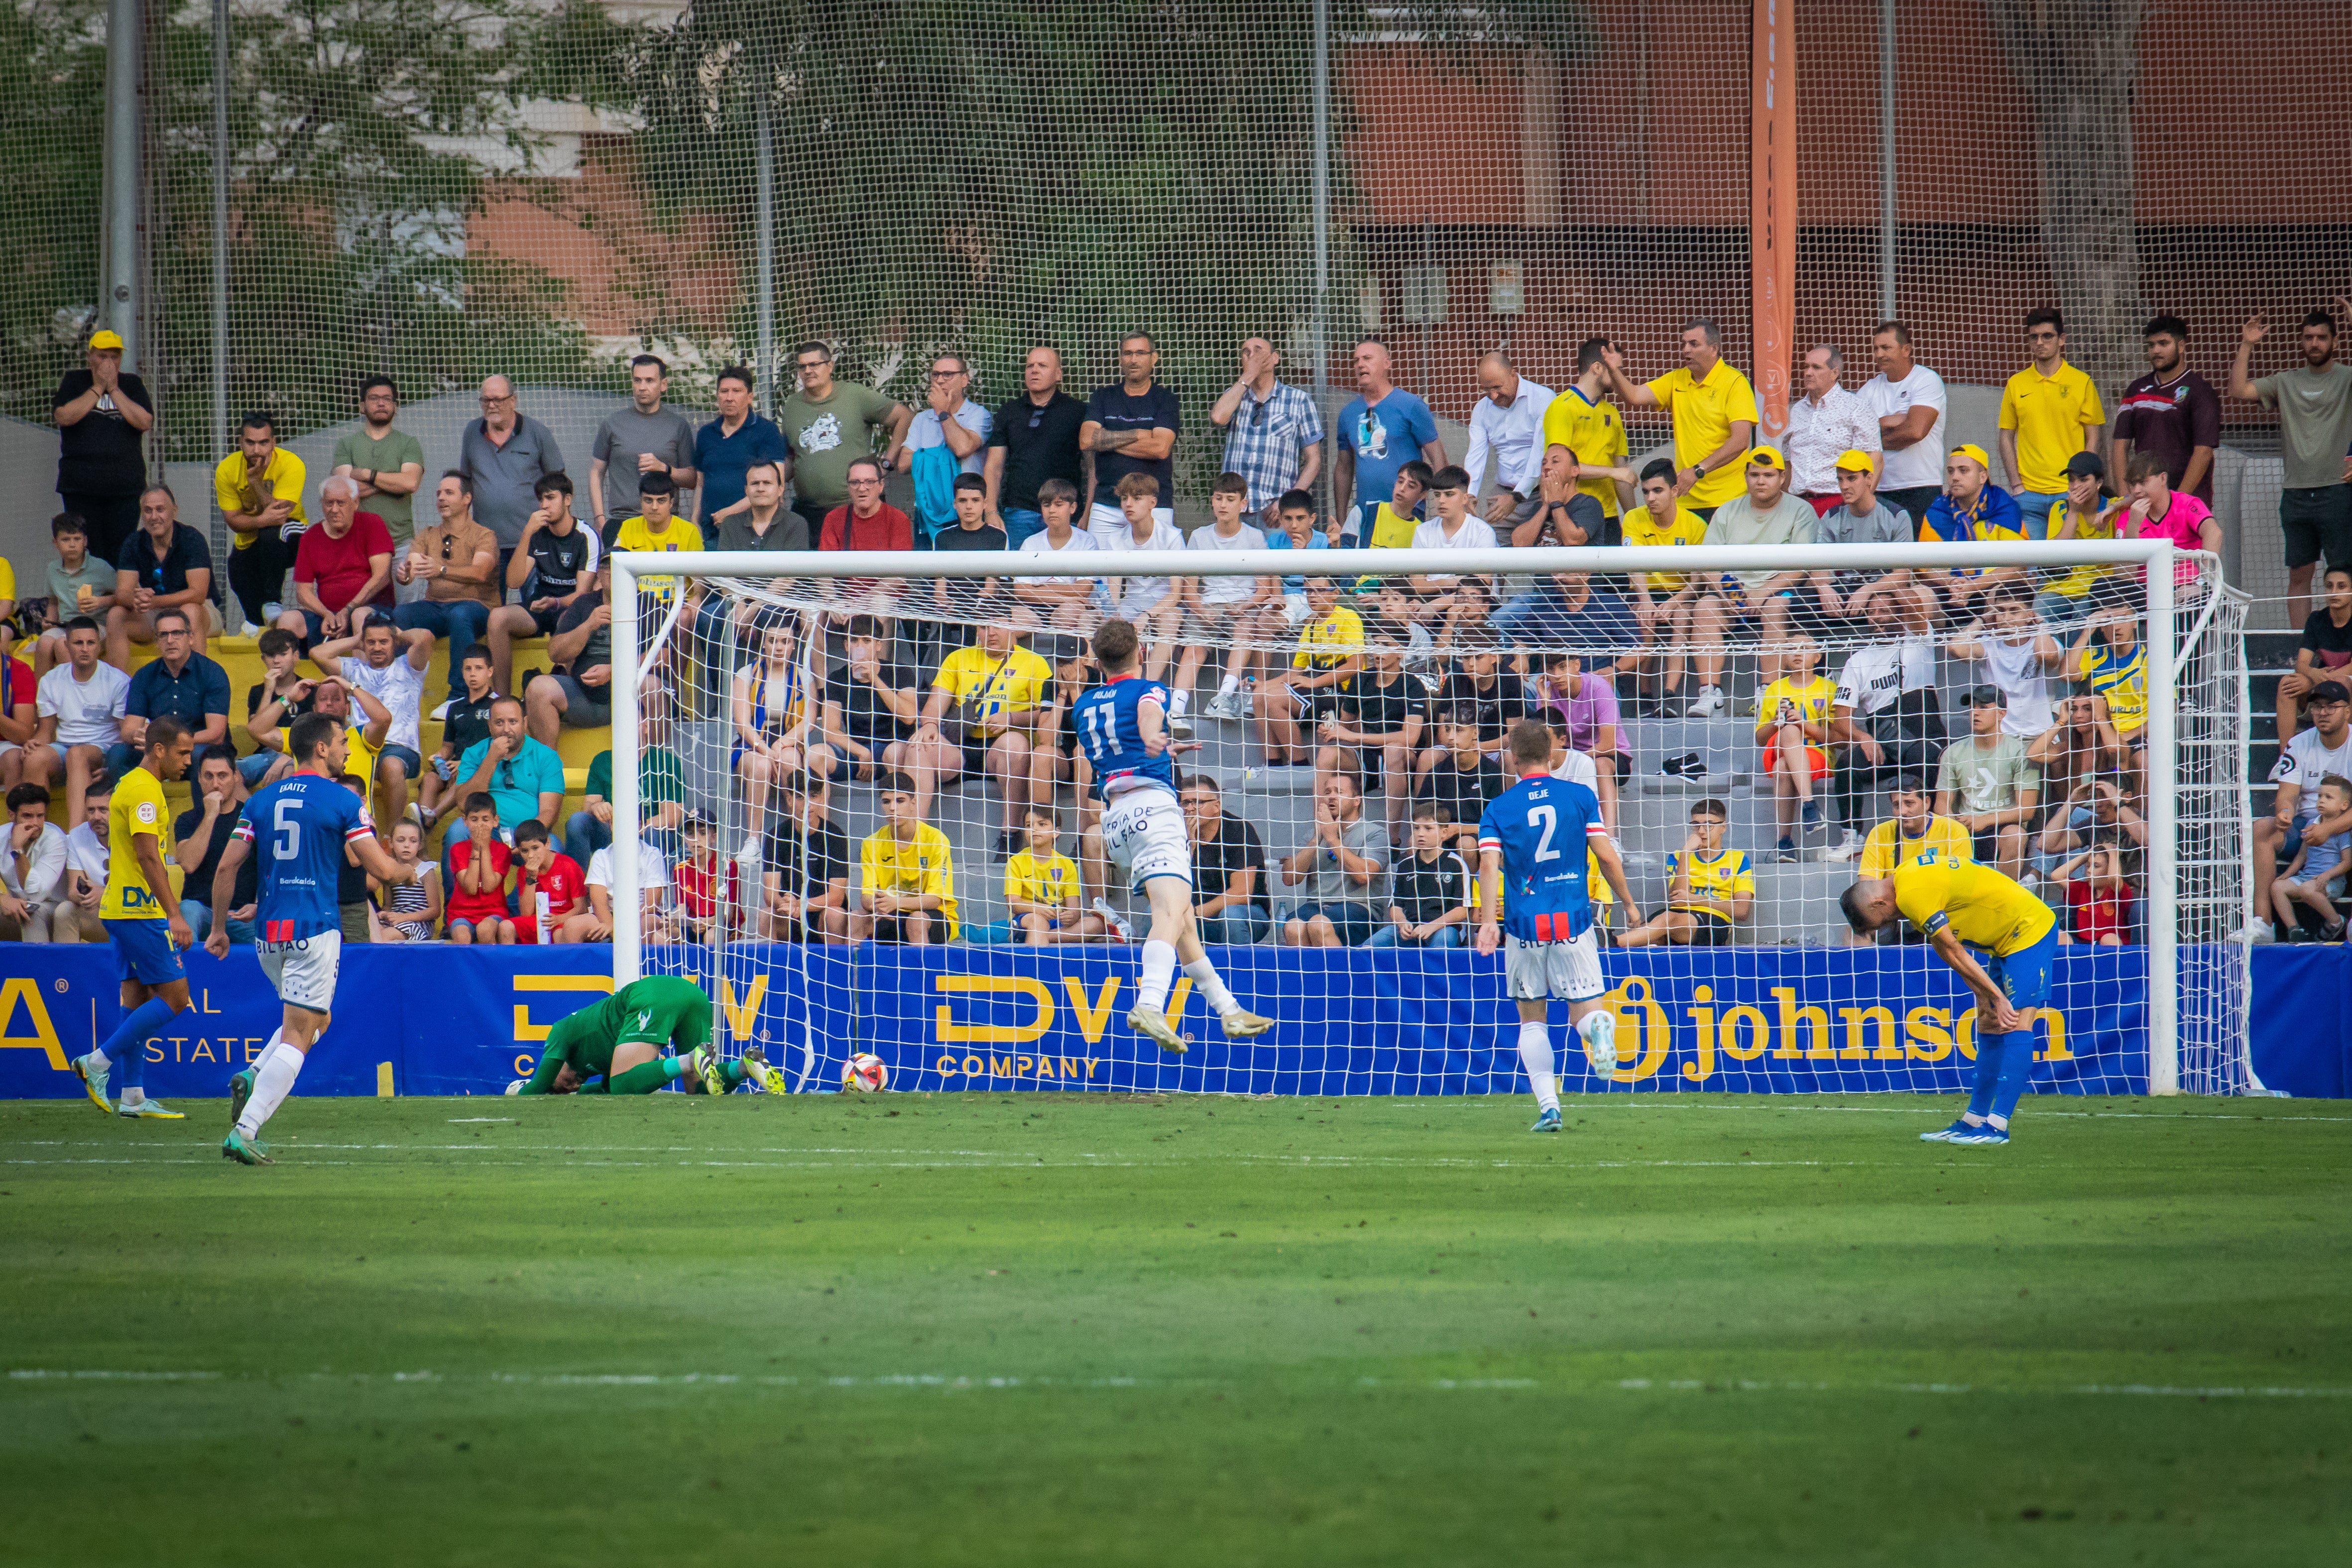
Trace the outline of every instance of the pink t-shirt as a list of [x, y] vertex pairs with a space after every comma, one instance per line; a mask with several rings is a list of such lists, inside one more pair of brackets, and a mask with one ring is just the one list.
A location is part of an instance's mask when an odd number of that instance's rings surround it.
[[1617, 698], [1608, 676], [1588, 671], [1580, 676], [1577, 693], [1572, 698], [1551, 693], [1545, 705], [1560, 717], [1570, 748], [1590, 754], [1600, 726], [1614, 727], [1616, 751], [1629, 751]]
[[[2168, 539], [2179, 551], [2202, 550], [2201, 525], [2214, 516], [2208, 506], [2193, 495], [2172, 491], [2168, 510], [2162, 518], [2149, 518], [2144, 526], [2135, 526], [2135, 517], [2127, 509], [2123, 521], [2126, 538]], [[2176, 564], [2175, 587], [2195, 582], [2201, 575], [2198, 563], [2183, 561]], [[2145, 581], [2144, 568], [2139, 576]]]

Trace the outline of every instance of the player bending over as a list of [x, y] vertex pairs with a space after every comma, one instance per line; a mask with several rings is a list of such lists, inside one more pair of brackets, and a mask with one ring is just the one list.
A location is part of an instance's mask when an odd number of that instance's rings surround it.
[[1969, 1110], [1948, 1127], [1921, 1135], [1923, 1140], [1968, 1144], [2006, 1144], [2014, 1107], [2029, 1083], [2034, 1053], [2033, 1020], [2036, 1009], [2048, 1005], [2057, 937], [2056, 915], [2039, 897], [1993, 867], [1959, 863], [1921, 863], [1897, 868], [1888, 879], [1859, 880], [1842, 895], [1841, 905], [1853, 931], [1864, 935], [1901, 917], [1927, 934], [1938, 955], [1960, 976], [1977, 998], [1978, 1036], [1976, 1079]]
[[1139, 1001], [1128, 1016], [1129, 1026], [1171, 1053], [1182, 1054], [1187, 1047], [1164, 1014], [1178, 960], [1219, 1018], [1227, 1038], [1244, 1039], [1266, 1031], [1273, 1021], [1244, 1010], [1223, 982], [1202, 948], [1192, 910], [1192, 859], [1171, 761], [1167, 719], [1171, 700], [1166, 685], [1138, 674], [1139, 637], [1130, 622], [1105, 620], [1091, 640], [1105, 682], [1081, 695], [1073, 711], [1079, 740], [1104, 804], [1099, 828], [1107, 857], [1148, 900], [1152, 921], [1142, 951]]
[[[230, 909], [238, 868], [249, 854], [257, 857], [257, 959], [282, 1001], [282, 1021], [257, 1058], [230, 1079], [232, 1127], [222, 1146], [223, 1157], [250, 1165], [273, 1163], [257, 1133], [289, 1094], [310, 1048], [331, 1023], [342, 940], [337, 890], [347, 846], [370, 875], [389, 885], [415, 881], [420, 869], [398, 863], [378, 839], [364, 800], [343, 784], [349, 733], [337, 719], [315, 712], [296, 720], [287, 731], [287, 747], [297, 771], [257, 792], [244, 806], [211, 889], [215, 910]], [[217, 922], [205, 947], [215, 957], [226, 957], [229, 948], [226, 922]]]
[[[788, 1091], [779, 1070], [768, 1065], [759, 1046], [748, 1046], [741, 1060], [719, 1061], [710, 1047], [712, 1005], [708, 994], [693, 981], [673, 976], [648, 976], [626, 984], [599, 1003], [573, 1014], [553, 1026], [532, 1076], [509, 1091], [524, 1095], [585, 1093], [645, 1094], [663, 1089], [673, 1079], [684, 1079], [688, 1092], [724, 1093], [749, 1079], [773, 1094]], [[659, 1055], [665, 1044], [677, 1047], [673, 1058]]]
[[1588, 784], [1551, 774], [1552, 733], [1541, 721], [1521, 718], [1509, 730], [1508, 749], [1517, 781], [1487, 806], [1478, 826], [1482, 904], [1475, 950], [1488, 955], [1507, 934], [1507, 984], [1520, 1015], [1518, 1051], [1540, 1110], [1531, 1131], [1557, 1132], [1561, 1121], [1547, 1016], [1549, 995], [1569, 1001], [1570, 1021], [1597, 1068], [1612, 1073], [1617, 1063], [1614, 1012], [1600, 1003], [1605, 989], [1586, 879], [1588, 848], [1633, 926], [1642, 919], [1625, 882], [1622, 860], [1603, 825], [1598, 797]]

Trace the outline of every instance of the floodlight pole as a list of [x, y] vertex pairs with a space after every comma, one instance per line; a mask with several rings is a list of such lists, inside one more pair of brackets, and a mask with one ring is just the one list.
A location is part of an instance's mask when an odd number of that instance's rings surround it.
[[775, 358], [774, 262], [774, 167], [769, 75], [763, 72], [757, 85], [755, 168], [756, 174], [755, 213], [756, 236], [755, 262], [757, 360], [755, 383], [758, 411], [773, 417], [772, 381], [777, 373]]
[[141, 369], [140, 254], [141, 248], [142, 104], [145, 47], [144, 0], [109, 0], [103, 140], [102, 302], [98, 321], [123, 337], [122, 365], [126, 371]]
[[1326, 426], [1327, 458], [1318, 474], [1318, 501], [1328, 503], [1333, 493], [1330, 477], [1336, 465], [1327, 456], [1336, 448], [1337, 436], [1330, 430], [1335, 416], [1328, 400], [1328, 298], [1330, 266], [1330, 181], [1329, 140], [1330, 100], [1329, 0], [1313, 0], [1313, 137], [1312, 178], [1314, 276], [1310, 340], [1314, 360], [1314, 395], [1318, 419]]
[[636, 575], [628, 552], [612, 556], [611, 579], [614, 695], [613, 735], [614, 786], [614, 831], [610, 848], [614, 910], [613, 980], [616, 990], [642, 976], [641, 894], [638, 869], [641, 723], [639, 712], [639, 610]]

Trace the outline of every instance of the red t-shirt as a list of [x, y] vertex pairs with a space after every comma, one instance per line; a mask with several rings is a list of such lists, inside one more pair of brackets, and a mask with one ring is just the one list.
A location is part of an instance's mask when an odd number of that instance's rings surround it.
[[[713, 919], [716, 912], [717, 873], [713, 868], [701, 866], [688, 858], [672, 868], [671, 880], [683, 910], [690, 918], [705, 921]], [[735, 863], [730, 859], [726, 863], [725, 893], [730, 907], [740, 910], [739, 884]]]
[[2126, 925], [2133, 900], [2127, 892], [2095, 889], [2086, 879], [2073, 879], [2067, 883], [2067, 899], [2074, 920], [2074, 932], [2079, 942], [2095, 944], [2104, 936], [2112, 932], [2121, 940], [2127, 940]]
[[[353, 526], [340, 541], [331, 537], [323, 523], [314, 524], [300, 534], [293, 574], [298, 583], [314, 583], [319, 598], [332, 611], [348, 609], [372, 574], [370, 555], [392, 555], [394, 546], [386, 523], [379, 514], [362, 511], [356, 514]], [[373, 603], [389, 607], [394, 602], [389, 579]]]
[[34, 705], [37, 700], [37, 685], [31, 668], [24, 661], [9, 658], [0, 661], [0, 716], [13, 717], [18, 705]]
[[826, 551], [906, 551], [913, 549], [913, 530], [908, 515], [885, 502], [870, 516], [856, 516], [847, 504], [829, 510], [821, 528], [820, 548]]
[[500, 880], [494, 890], [484, 893], [467, 892], [461, 877], [470, 865], [475, 847], [469, 836], [459, 840], [451, 853], [452, 874], [445, 919], [475, 921], [491, 916], [505, 917], [509, 911], [504, 880], [512, 865], [509, 847], [494, 839], [489, 847], [490, 866]]
[[535, 878], [518, 868], [516, 889], [518, 942], [528, 945], [539, 942], [537, 920], [537, 894], [546, 894], [551, 922], [560, 922], [565, 916], [585, 909], [585, 877], [576, 863], [560, 853], [552, 856], [548, 865]]

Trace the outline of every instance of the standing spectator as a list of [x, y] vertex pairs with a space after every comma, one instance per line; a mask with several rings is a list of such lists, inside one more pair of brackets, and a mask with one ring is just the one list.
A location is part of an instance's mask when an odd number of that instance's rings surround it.
[[425, 674], [433, 656], [435, 638], [425, 629], [398, 631], [388, 619], [372, 619], [357, 636], [322, 644], [313, 651], [313, 659], [321, 670], [373, 697], [391, 716], [386, 737], [376, 755], [373, 784], [383, 823], [396, 823], [406, 815], [411, 784], [422, 775], [420, 721]]
[[1370, 539], [1378, 505], [1393, 500], [1397, 473], [1407, 461], [1424, 461], [1433, 471], [1448, 465], [1433, 413], [1422, 397], [1393, 385], [1391, 356], [1384, 344], [1367, 338], [1357, 344], [1352, 356], [1358, 395], [1341, 408], [1337, 423], [1333, 478], [1334, 523], [1345, 540]]
[[[2069, 458], [2065, 471], [2069, 492], [2063, 505], [2053, 510], [2048, 537], [2054, 541], [2106, 541], [2116, 537], [2116, 516], [2123, 509], [2120, 503], [2110, 508], [2104, 491], [2108, 470], [2097, 453], [2082, 452]], [[2054, 579], [2044, 583], [2036, 590], [2036, 613], [2044, 622], [2061, 629], [2077, 625], [2089, 611], [2095, 587], [2111, 573], [2109, 568], [2085, 563], [2072, 567]]]
[[1500, 538], [1509, 538], [1517, 526], [1535, 518], [1539, 505], [1538, 488], [1546, 454], [1542, 426], [1555, 395], [1551, 389], [1522, 377], [1501, 351], [1491, 351], [1480, 357], [1476, 375], [1482, 396], [1473, 409], [1464, 467], [1474, 500], [1483, 482], [1489, 456], [1495, 462], [1497, 489], [1483, 515]]
[[1801, 364], [1803, 395], [1790, 404], [1786, 444], [1793, 489], [1822, 516], [1837, 506], [1842, 499], [1836, 473], [1846, 457], [1857, 452], [1866, 456], [1874, 481], [1883, 445], [1879, 422], [1867, 401], [1840, 385], [1843, 356], [1835, 344], [1823, 342], [1808, 351]]
[[691, 518], [709, 534], [721, 518], [747, 500], [746, 476], [755, 464], [777, 468], [781, 496], [782, 468], [789, 463], [790, 447], [779, 426], [752, 407], [754, 390], [752, 373], [742, 365], [730, 365], [719, 371], [715, 384], [717, 417], [696, 431], [692, 467], [700, 480]]
[[1963, 702], [1969, 708], [1970, 733], [1948, 746], [1939, 763], [1935, 809], [1937, 816], [1955, 817], [1971, 837], [1972, 851], [1978, 863], [1992, 864], [2013, 879], [2021, 876], [2029, 827], [2040, 795], [2041, 773], [2028, 758], [2026, 739], [2006, 730], [2007, 702], [2000, 686], [1980, 684], [1964, 694]]
[[206, 754], [194, 771], [193, 807], [177, 817], [173, 826], [173, 858], [184, 873], [180, 911], [199, 942], [208, 938], [216, 917], [226, 921], [232, 944], [251, 945], [257, 934], [252, 917], [257, 900], [258, 857], [247, 855], [237, 868], [230, 909], [215, 911], [208, 902], [221, 856], [234, 834], [247, 794], [228, 753], [216, 751]]
[[1082, 496], [1093, 493], [1095, 456], [1081, 445], [1087, 405], [1063, 392], [1063, 359], [1057, 349], [1043, 345], [1031, 348], [1024, 360], [1024, 394], [995, 410], [983, 467], [989, 519], [1006, 532], [1010, 548], [1018, 550], [1045, 527], [1040, 487], [1054, 479], [1071, 486]]
[[237, 598], [247, 624], [264, 627], [275, 623], [286, 574], [293, 563], [296, 545], [307, 521], [302, 497], [307, 470], [299, 457], [278, 445], [274, 416], [264, 410], [247, 413], [240, 423], [239, 449], [220, 459], [214, 475], [215, 498], [234, 537], [227, 584]]
[[[2308, 616], [2314, 567], [2324, 553], [2328, 563], [2352, 565], [2352, 366], [2336, 362], [2336, 325], [2332, 312], [2315, 309], [2304, 317], [2300, 339], [2302, 364], [2256, 380], [2250, 375], [2251, 353], [2268, 331], [2260, 313], [2246, 322], [2231, 373], [2231, 395], [2276, 410], [2281, 428], [2284, 470], [2280, 512], [2288, 571], [2287, 613], [2290, 626]], [[2336, 307], [2352, 319], [2352, 302], [2338, 299]]]
[[449, 701], [457, 702], [464, 693], [462, 660], [466, 651], [482, 641], [493, 609], [501, 596], [498, 591], [499, 547], [495, 534], [473, 517], [472, 482], [459, 469], [446, 471], [437, 482], [435, 498], [438, 524], [416, 531], [394, 571], [398, 583], [424, 582], [425, 597], [396, 606], [393, 623], [402, 630], [423, 629], [447, 642], [449, 654]]
[[696, 489], [700, 481], [694, 468], [695, 432], [684, 416], [663, 405], [667, 385], [667, 364], [656, 355], [641, 353], [630, 361], [631, 398], [629, 406], [611, 412], [600, 424], [592, 445], [589, 504], [592, 524], [601, 532], [634, 511], [643, 477], [658, 473], [671, 479], [674, 495]]
[[184, 611], [163, 610], [155, 613], [158, 656], [131, 675], [128, 689], [121, 737], [127, 744], [144, 747], [148, 724], [157, 718], [171, 717], [184, 724], [190, 733], [194, 756], [201, 760], [215, 747], [234, 757], [228, 736], [228, 714], [232, 694], [225, 668], [200, 650]]
[[1915, 521], [1922, 520], [1943, 489], [1948, 392], [1940, 375], [1916, 362], [1910, 329], [1902, 321], [1887, 321], [1874, 328], [1873, 351], [1878, 374], [1864, 385], [1860, 395], [1878, 419], [1883, 462], [1877, 485], [1880, 498], [1907, 512]]
[[391, 584], [394, 545], [385, 521], [377, 514], [357, 510], [357, 480], [339, 477], [327, 479], [320, 488], [321, 522], [302, 534], [296, 548], [293, 574], [297, 604], [278, 617], [277, 626], [299, 636], [307, 648], [317, 642], [352, 635], [373, 617], [389, 621], [394, 610]]
[[555, 821], [565, 789], [562, 762], [554, 750], [526, 733], [524, 703], [511, 697], [499, 697], [492, 704], [489, 736], [468, 748], [459, 758], [453, 783], [460, 800], [480, 792], [491, 796], [498, 826], [509, 834], [525, 820]]
[[1578, 489], [1599, 503], [1605, 519], [1616, 519], [1633, 503], [1638, 480], [1628, 462], [1629, 444], [1622, 416], [1607, 396], [1609, 383], [1605, 356], [1612, 344], [1604, 336], [1586, 339], [1578, 350], [1576, 380], [1553, 400], [1544, 417], [1543, 431], [1547, 459], [1556, 447], [1573, 458], [1578, 471]]
[[515, 637], [552, 638], [558, 634], [564, 615], [579, 599], [594, 592], [604, 552], [602, 535], [574, 516], [571, 484], [566, 474], [554, 474], [541, 479], [538, 489], [539, 506], [527, 523], [521, 542], [506, 564], [505, 589], [516, 592], [518, 603], [501, 604], [489, 611], [484, 637], [493, 655], [495, 681], [503, 689], [512, 678], [512, 646]]
[[988, 409], [969, 396], [971, 374], [967, 359], [952, 352], [934, 358], [928, 377], [927, 406], [914, 416], [904, 440], [898, 466], [912, 478], [917, 514], [928, 541], [956, 523], [955, 490], [957, 479], [967, 474], [978, 479], [985, 465], [985, 452], [993, 420]]
[[[1990, 459], [1982, 448], [1970, 442], [1953, 447], [1946, 460], [1946, 489], [1929, 507], [1919, 533], [1921, 542], [1990, 542], [2024, 538], [2026, 522], [2010, 492], [1990, 483]], [[1921, 579], [1942, 596], [1944, 613], [1950, 620], [1962, 621], [1981, 611], [1981, 599], [2000, 584], [2020, 580], [2023, 574], [2016, 567], [1969, 567], [1921, 573]]]
[[[677, 849], [676, 837], [687, 816], [684, 764], [675, 751], [657, 741], [643, 743], [639, 754], [638, 836], [668, 855]], [[582, 866], [614, 841], [614, 753], [607, 748], [592, 760], [583, 786], [584, 809], [572, 813], [564, 826], [563, 852]]]
[[2317, 786], [2327, 775], [2352, 775], [2352, 689], [2340, 680], [2327, 679], [2315, 685], [2304, 699], [2308, 725], [2285, 743], [2271, 778], [2276, 787], [2273, 813], [2254, 823], [2252, 834], [2255, 918], [2230, 940], [2263, 943], [2273, 940], [2270, 922], [2271, 888], [2279, 860], [2293, 861], [2306, 839], [2327, 839], [2352, 826], [2352, 817], [2321, 819]]
[[59, 435], [58, 493], [65, 510], [84, 519], [91, 549], [100, 560], [112, 562], [137, 524], [140, 497], [148, 478], [142, 440], [154, 423], [153, 402], [140, 375], [122, 371], [123, 340], [116, 331], [102, 329], [93, 333], [85, 352], [85, 366], [63, 374], [53, 398], [53, 417]]
[[1274, 526], [1276, 503], [1284, 493], [1295, 489], [1312, 491], [1321, 468], [1323, 431], [1310, 395], [1276, 379], [1281, 358], [1265, 338], [1245, 339], [1240, 349], [1241, 376], [1216, 400], [1210, 416], [1212, 426], [1227, 432], [1223, 470], [1240, 475], [1247, 485], [1246, 510], [1255, 515], [1265, 528]]
[[[1687, 717], [1715, 717], [1727, 712], [1729, 702], [1723, 689], [1723, 671], [1727, 662], [1727, 637], [1733, 629], [1760, 624], [1765, 640], [1759, 662], [1759, 682], [1769, 683], [1779, 675], [1781, 647], [1789, 631], [1791, 595], [1805, 579], [1802, 571], [1776, 572], [1767, 569], [1727, 574], [1702, 584], [1692, 624], [1700, 690], [1687, 710]], [[1786, 458], [1771, 447], [1759, 447], [1749, 454], [1743, 469], [1746, 491], [1722, 503], [1709, 518], [1704, 542], [1707, 545], [1804, 545], [1817, 542], [1820, 520], [1807, 505], [1788, 498]]]
[[538, 506], [537, 487], [541, 478], [564, 470], [564, 458], [551, 432], [541, 422], [520, 414], [516, 391], [509, 377], [494, 374], [482, 381], [478, 396], [481, 415], [463, 427], [457, 471], [466, 479], [474, 517], [494, 534], [500, 552], [498, 574], [491, 582], [503, 583], [506, 560], [519, 545], [529, 519]]
[[1180, 798], [1191, 847], [1195, 924], [1202, 943], [1253, 944], [1262, 940], [1272, 925], [1265, 886], [1266, 864], [1260, 837], [1246, 819], [1223, 811], [1220, 786], [1212, 774], [1195, 773], [1183, 775]]
[[1676, 492], [1695, 513], [1711, 522], [1716, 509], [1740, 494], [1742, 458], [1753, 444], [1760, 416], [1750, 383], [1720, 355], [1720, 330], [1711, 319], [1696, 318], [1687, 322], [1680, 337], [1685, 365], [1643, 384], [1625, 375], [1621, 356], [1613, 348], [1604, 351], [1603, 362], [1614, 394], [1627, 409], [1663, 409], [1669, 415], [1674, 435]]
[[[822, 342], [803, 342], [793, 353], [801, 386], [783, 405], [782, 422], [791, 451], [795, 497], [793, 509], [807, 521], [813, 536], [820, 536], [828, 515], [852, 501], [851, 469], [856, 463], [878, 459], [878, 471], [896, 466], [911, 417], [908, 407], [867, 385], [835, 381], [833, 350]], [[877, 454], [875, 433], [887, 431], [887, 445]], [[873, 499], [881, 495], [878, 482]]]
[[203, 533], [176, 521], [176, 500], [166, 487], [150, 486], [139, 498], [140, 526], [125, 542], [116, 559], [115, 592], [103, 621], [110, 662], [119, 668], [128, 669], [130, 642], [152, 643], [156, 639], [156, 617], [165, 610], [177, 609], [189, 618], [192, 638], [199, 646], [206, 641], [211, 628], [212, 556]]
[[2008, 380], [1999, 411], [2000, 450], [2008, 479], [2017, 491], [2026, 538], [2047, 538], [2048, 514], [2065, 496], [2064, 465], [2076, 451], [2100, 451], [2106, 417], [2097, 391], [2088, 374], [2064, 360], [2065, 331], [2060, 311], [2044, 306], [2028, 313], [2025, 331], [2032, 363]]
[[2133, 450], [2153, 452], [2162, 462], [2173, 489], [2190, 494], [2210, 507], [2214, 500], [2212, 465], [2221, 428], [2220, 395], [2202, 376], [2186, 367], [2188, 328], [2182, 318], [2166, 313], [2151, 320], [2143, 331], [2150, 373], [2133, 381], [2122, 393], [2112, 426], [2112, 470], [2125, 472]]
[[100, 639], [96, 624], [84, 616], [68, 622], [68, 662], [53, 668], [37, 684], [37, 725], [25, 766], [25, 782], [64, 784], [67, 820], [78, 820], [98, 774], [118, 774], [137, 763], [140, 749], [123, 741], [130, 680], [117, 668], [100, 662]]
[[2276, 702], [2276, 732], [2282, 742], [2295, 734], [2300, 703], [2323, 680], [2345, 681], [2347, 666], [2352, 666], [2352, 566], [2330, 564], [2325, 574], [2321, 606], [2306, 619], [2295, 655], [2294, 669], [2279, 680]]
[[1370, 947], [1450, 949], [1462, 945], [1468, 932], [1470, 872], [1461, 853], [1446, 846], [1444, 812], [1434, 804], [1423, 804], [1413, 813], [1410, 854], [1398, 859], [1385, 921], [1363, 944]]
[[1172, 450], [1181, 425], [1175, 392], [1154, 380], [1160, 354], [1150, 333], [1130, 332], [1121, 339], [1118, 353], [1121, 379], [1118, 384], [1096, 388], [1088, 399], [1087, 416], [1081, 427], [1081, 446], [1096, 455], [1095, 483], [1087, 517], [1087, 530], [1110, 549], [1110, 537], [1129, 528], [1117, 498], [1120, 481], [1131, 474], [1148, 475], [1155, 483], [1154, 521], [1174, 527]]
[[[49, 600], [48, 623], [40, 630], [33, 650], [33, 672], [37, 678], [64, 657], [64, 621], [79, 614], [107, 624], [116, 602], [117, 573], [114, 557], [92, 552], [86, 522], [79, 514], [64, 511], [51, 520], [52, 542], [59, 559], [46, 565], [46, 576]], [[127, 662], [127, 646], [119, 651]]]
[[1315, 826], [1307, 843], [1282, 863], [1286, 886], [1304, 888], [1303, 899], [1283, 927], [1283, 944], [1291, 947], [1354, 947], [1363, 945], [1379, 922], [1376, 911], [1384, 907], [1390, 847], [1384, 828], [1363, 818], [1361, 787], [1350, 773], [1336, 772], [1327, 776], [1317, 800]]
[[332, 452], [332, 475], [352, 480], [357, 487], [356, 499], [382, 520], [396, 549], [404, 550], [415, 535], [413, 499], [422, 485], [425, 472], [423, 446], [415, 437], [394, 428], [393, 422], [398, 411], [397, 390], [391, 377], [379, 374], [365, 379], [361, 388], [362, 428], [340, 436]]
[[1832, 786], [1833, 805], [1842, 831], [1840, 843], [1829, 851], [1831, 860], [1851, 860], [1863, 851], [1865, 817], [1877, 793], [1897, 777], [1928, 773], [1938, 763], [1946, 732], [1929, 606], [1915, 596], [1887, 592], [1872, 595], [1865, 604], [1866, 639], [1845, 658], [1833, 694], [1828, 739], [1838, 751]]
[[68, 868], [67, 834], [46, 820], [51, 795], [41, 784], [27, 783], [11, 786], [5, 798], [8, 818], [5, 842], [0, 845], [0, 941], [44, 943], [52, 941], [52, 929], [66, 900], [65, 879]]
[[545, 745], [555, 746], [561, 728], [604, 728], [611, 722], [612, 642], [609, 572], [601, 565], [590, 579], [592, 586], [567, 605], [547, 647], [552, 671], [531, 679], [524, 692], [529, 731]]

